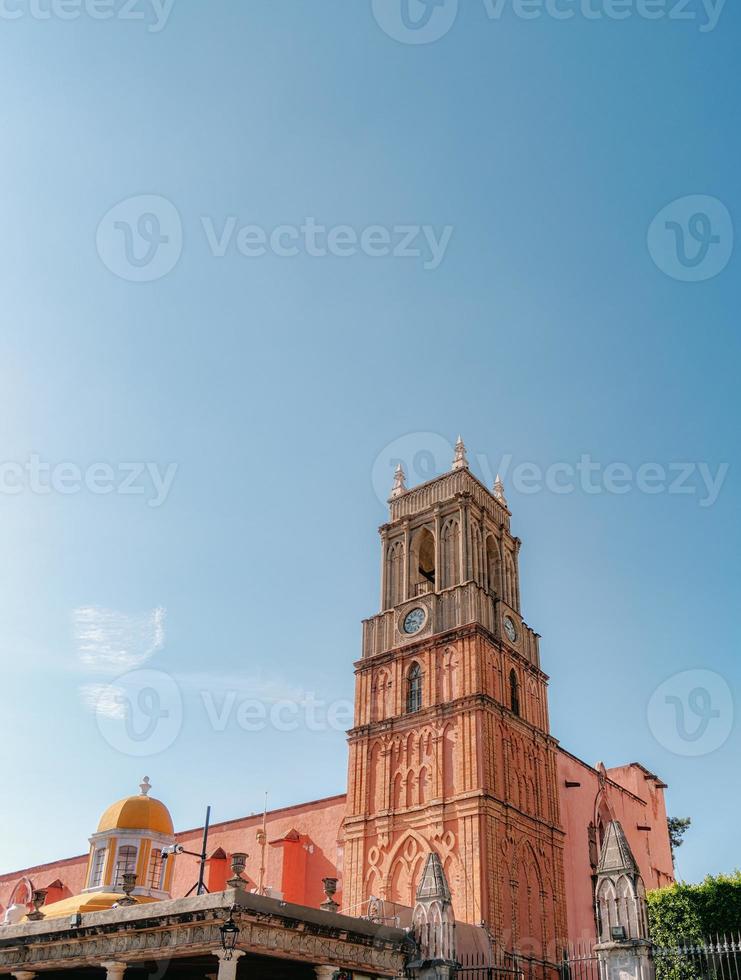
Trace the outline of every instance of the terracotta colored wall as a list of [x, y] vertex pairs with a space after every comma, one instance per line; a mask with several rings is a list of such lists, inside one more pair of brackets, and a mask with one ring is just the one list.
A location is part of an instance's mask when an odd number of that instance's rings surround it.
[[[342, 857], [338, 850], [338, 839], [345, 812], [345, 795], [270, 812], [267, 820], [266, 884], [285, 893], [285, 899], [317, 908], [325, 899], [322, 878], [339, 876], [337, 869]], [[243, 851], [249, 854], [245, 873], [252, 887], [256, 887], [260, 864], [260, 849], [255, 838], [262, 825], [262, 814], [212, 826], [207, 851], [212, 856], [220, 847], [226, 854], [226, 862], [213, 861], [207, 866], [206, 881], [221, 890], [224, 879], [231, 876], [230, 857], [233, 852]], [[46, 887], [59, 878], [66, 887], [64, 895], [54, 892], [57, 897], [78, 894], [84, 889], [88, 859], [86, 855], [0, 876], [0, 912], [4, 913], [14, 889], [25, 874], [34, 887]], [[198, 859], [185, 855], [176, 857], [172, 894], [175, 898], [184, 896], [198, 880]], [[200, 852], [202, 828], [177, 833], [177, 840], [188, 850]], [[298, 839], [281, 843], [292, 831], [298, 831]], [[339, 892], [335, 901], [342, 902]]]
[[[322, 877], [338, 877], [338, 839], [345, 810], [345, 795], [274, 811], [268, 814], [265, 883], [284, 894], [285, 899], [316, 908], [324, 901]], [[207, 850], [210, 856], [220, 848], [227, 854], [226, 876], [231, 877], [230, 854], [240, 851], [248, 853], [245, 875], [252, 888], [257, 886], [260, 864], [260, 848], [257, 842], [257, 835], [262, 826], [262, 814], [212, 826]], [[172, 897], [182, 897], [196, 883], [198, 875], [198, 860], [182, 854], [176, 860]], [[190, 851], [200, 851], [202, 828], [176, 834], [179, 842]], [[214, 867], [214, 884], [218, 884], [219, 868]], [[285, 840], [296, 831], [297, 840]]]
[[11, 901], [12, 894], [17, 884], [24, 876], [28, 878], [33, 888], [47, 888], [59, 879], [65, 888], [52, 890], [50, 900], [59, 900], [79, 893], [84, 887], [89, 857], [87, 853], [80, 856], [0, 876], [0, 913], [4, 914]]
[[[599, 810], [608, 819], [616, 819], [621, 822], [630, 846], [639, 865], [647, 890], [665, 886], [673, 881], [672, 865], [662, 784], [646, 770], [635, 764], [607, 770], [603, 793], [600, 795], [600, 775], [597, 771], [561, 749], [558, 754], [558, 772], [561, 800], [561, 820], [567, 835], [564, 855], [569, 939], [588, 939], [595, 936], [592, 884], [588, 830], [590, 822], [597, 822]], [[570, 788], [565, 787], [567, 782], [580, 784]]]
[[[569, 938], [593, 938], [592, 874], [588, 837], [588, 824], [596, 819], [598, 806], [608, 818], [620, 820], [642, 872], [647, 889], [665, 886], [673, 880], [662, 784], [646, 770], [635, 764], [607, 770], [601, 804], [599, 772], [561, 749], [556, 755], [562, 826], [566, 833], [564, 864]], [[345, 795], [270, 812], [267, 825], [266, 883], [284, 893], [285, 899], [317, 908], [324, 899], [322, 877], [339, 877], [342, 886], [343, 848], [340, 838], [346, 807]], [[263, 823], [261, 814], [212, 826], [209, 842], [209, 856], [222, 849], [227, 859], [209, 861], [206, 880], [213, 890], [221, 890], [225, 878], [230, 876], [230, 855], [237, 850], [249, 853], [246, 874], [252, 887], [256, 886], [261, 860], [256, 836]], [[0, 913], [5, 911], [14, 888], [25, 874], [35, 887], [47, 887], [59, 878], [66, 890], [55, 898], [78, 893], [84, 888], [88, 854], [0, 876]], [[175, 898], [185, 895], [198, 879], [198, 859], [181, 854], [176, 860], [172, 893]], [[191, 851], [200, 851], [202, 830], [198, 828], [177, 834], [178, 841]], [[566, 788], [566, 782], [580, 783], [578, 787]], [[335, 898], [342, 905], [341, 891]]]

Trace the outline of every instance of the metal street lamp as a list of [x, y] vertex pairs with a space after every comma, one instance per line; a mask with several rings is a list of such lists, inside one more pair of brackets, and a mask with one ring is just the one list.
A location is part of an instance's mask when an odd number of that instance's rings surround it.
[[226, 922], [221, 925], [219, 929], [221, 936], [221, 942], [225, 960], [231, 960], [238, 938], [240, 931], [238, 925], [234, 922], [233, 915], [235, 908], [231, 907], [229, 917]]

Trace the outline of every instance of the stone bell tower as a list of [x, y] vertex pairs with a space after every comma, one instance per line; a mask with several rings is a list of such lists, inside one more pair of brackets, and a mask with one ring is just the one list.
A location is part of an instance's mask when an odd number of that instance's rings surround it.
[[372, 896], [413, 907], [428, 853], [437, 853], [450, 887], [455, 920], [487, 925], [500, 947], [558, 962], [558, 950], [566, 932], [561, 830], [556, 770], [556, 743], [549, 733], [546, 675], [541, 671], [537, 636], [521, 616], [518, 565], [520, 541], [510, 533], [510, 514], [499, 477], [491, 493], [469, 470], [464, 445], [459, 438], [451, 472], [407, 490], [402, 469], [397, 470], [391, 497], [389, 522], [380, 528], [382, 548], [381, 612], [364, 623], [362, 656], [356, 664], [355, 724], [349, 735], [348, 809], [345, 824], [344, 905], [358, 909]]

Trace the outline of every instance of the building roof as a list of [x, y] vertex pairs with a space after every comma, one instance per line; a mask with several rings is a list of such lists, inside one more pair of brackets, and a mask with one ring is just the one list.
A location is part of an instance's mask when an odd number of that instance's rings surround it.
[[141, 793], [120, 800], [108, 807], [101, 817], [97, 830], [98, 833], [119, 829], [130, 830], [146, 830], [170, 836], [174, 835], [173, 821], [167, 808], [161, 801], [148, 797], [150, 786], [147, 776], [141, 784]]

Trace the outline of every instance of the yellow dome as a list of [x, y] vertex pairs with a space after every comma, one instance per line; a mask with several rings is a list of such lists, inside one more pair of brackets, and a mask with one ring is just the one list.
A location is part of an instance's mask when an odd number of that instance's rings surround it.
[[100, 820], [97, 831], [99, 833], [116, 829], [135, 830], [148, 830], [170, 836], [174, 834], [173, 821], [167, 808], [161, 801], [149, 797], [149, 780], [145, 778], [140, 795], [127, 797], [111, 805], [103, 814]]

